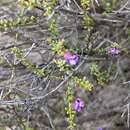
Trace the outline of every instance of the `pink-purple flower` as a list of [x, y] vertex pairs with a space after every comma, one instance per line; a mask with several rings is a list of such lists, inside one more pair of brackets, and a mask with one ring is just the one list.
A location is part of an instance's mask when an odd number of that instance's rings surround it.
[[103, 130], [103, 128], [99, 127], [95, 130]]
[[113, 47], [109, 48], [108, 47], [107, 53], [110, 55], [118, 55], [120, 52], [120, 50], [116, 48], [111, 48]]
[[75, 99], [72, 105], [72, 107], [74, 110], [79, 112], [79, 110], [80, 112], [83, 107], [84, 109], [85, 104], [83, 100], [79, 98], [78, 98], [76, 99]]
[[70, 52], [66, 52], [64, 55], [64, 58], [67, 63], [71, 65], [76, 65], [78, 62], [79, 58], [77, 54], [71, 54]]

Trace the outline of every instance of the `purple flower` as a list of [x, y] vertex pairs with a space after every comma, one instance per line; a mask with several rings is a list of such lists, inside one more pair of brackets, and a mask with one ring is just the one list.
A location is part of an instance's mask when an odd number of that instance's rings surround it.
[[77, 55], [75, 54], [72, 55], [70, 52], [66, 52], [64, 55], [64, 58], [67, 63], [71, 65], [76, 65], [78, 63], [78, 59], [79, 59]]
[[73, 102], [72, 106], [74, 110], [80, 112], [78, 111], [82, 111], [81, 110], [85, 105], [84, 101], [82, 99], [78, 98]]
[[118, 55], [120, 52], [120, 50], [116, 48], [108, 48], [107, 53], [110, 55]]
[[95, 130], [102, 130], [104, 129], [100, 127]]

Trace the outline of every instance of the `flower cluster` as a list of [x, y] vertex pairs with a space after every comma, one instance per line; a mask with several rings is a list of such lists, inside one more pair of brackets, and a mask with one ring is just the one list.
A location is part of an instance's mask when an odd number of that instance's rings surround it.
[[82, 111], [81, 110], [85, 105], [84, 101], [82, 99], [78, 98], [73, 102], [72, 106], [74, 110], [80, 112], [78, 111]]
[[114, 48], [111, 47], [110, 49], [109, 47], [107, 51], [108, 55], [117, 55], [121, 52], [120, 51], [118, 48]]
[[67, 63], [73, 66], [74, 64], [75, 66], [78, 62], [79, 58], [77, 54], [72, 54], [69, 52], [65, 52], [64, 57], [64, 58], [66, 62]]

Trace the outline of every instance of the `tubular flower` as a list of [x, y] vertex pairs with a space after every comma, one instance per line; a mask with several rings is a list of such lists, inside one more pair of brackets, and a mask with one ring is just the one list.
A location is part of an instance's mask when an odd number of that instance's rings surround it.
[[71, 65], [76, 65], [77, 64], [79, 59], [77, 55], [75, 54], [71, 54], [70, 52], [66, 52], [64, 55], [64, 58], [67, 63]]
[[120, 52], [120, 50], [116, 48], [108, 48], [107, 53], [110, 55], [118, 55]]
[[78, 98], [73, 102], [72, 106], [74, 110], [80, 112], [78, 111], [82, 111], [81, 110], [85, 105], [84, 101], [82, 99]]

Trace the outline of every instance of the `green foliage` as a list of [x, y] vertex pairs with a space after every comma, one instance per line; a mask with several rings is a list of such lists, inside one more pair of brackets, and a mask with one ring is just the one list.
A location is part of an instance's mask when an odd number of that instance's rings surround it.
[[40, 76], [44, 76], [44, 70], [41, 68], [39, 68], [34, 65], [27, 60], [21, 51], [21, 50], [16, 47], [12, 48], [11, 49], [12, 54], [14, 54], [19, 61], [25, 66], [27, 66], [25, 67], [31, 71], [33, 71], [36, 75]]
[[85, 14], [83, 18], [83, 22], [82, 23], [85, 29], [87, 29], [93, 26], [94, 25], [94, 21], [91, 19], [93, 18], [91, 18], [87, 15]]
[[1, 19], [0, 22], [0, 29], [6, 29], [15, 27], [19, 27], [24, 25], [28, 25], [26, 24], [36, 21], [36, 18], [33, 16], [29, 17], [25, 16], [27, 17], [19, 17], [16, 19], [9, 19], [11, 20], [7, 19], [9, 20], [5, 19]]
[[20, 115], [17, 115], [17, 121], [20, 125], [23, 130], [35, 130], [29, 126], [29, 122], [24, 118]]
[[66, 97], [66, 105], [65, 110], [67, 115], [68, 129], [75, 129], [73, 128], [77, 125], [74, 123], [75, 113], [75, 112], [72, 107], [73, 98], [74, 94], [73, 96], [73, 91], [71, 87], [69, 86], [67, 86]]
[[113, 48], [117, 48], [120, 49], [121, 47], [118, 43], [114, 42], [111, 44], [112, 49]]
[[52, 34], [53, 35], [57, 36], [58, 35], [57, 24], [56, 26], [56, 21], [57, 20], [53, 19], [49, 21], [51, 22], [48, 23], [49, 28], [48, 29]]
[[71, 70], [71, 68], [66, 64], [65, 60], [59, 59], [55, 59], [52, 61], [56, 64], [60, 71], [62, 71], [66, 73], [67, 74], [69, 74]]
[[63, 39], [59, 40], [52, 40], [50, 37], [48, 40], [49, 45], [50, 45], [53, 52], [58, 54], [61, 55], [62, 55], [63, 51], [62, 50], [64, 47], [64, 40]]
[[38, 0], [18, 0], [18, 2], [21, 8], [25, 8], [29, 10], [31, 10], [38, 5], [40, 5], [40, 1]]
[[53, 0], [49, 1], [43, 0], [42, 3], [43, 8], [45, 9], [44, 16], [50, 16], [52, 13], [53, 9], [57, 2], [57, 0]]
[[102, 0], [102, 3], [104, 7], [106, 12], [108, 13], [112, 11], [115, 7], [117, 2], [119, 1], [115, 0], [110, 0], [112, 1], [108, 0]]
[[60, 68], [60, 71], [64, 71], [65, 69], [65, 63], [66, 65], [65, 60], [59, 59], [58, 60], [54, 60], [54, 62], [57, 66], [58, 67]]
[[95, 51], [97, 52], [101, 55], [105, 55], [106, 53], [106, 48], [100, 48]]
[[28, 123], [24, 123], [24, 126], [25, 130], [35, 130], [33, 128], [29, 127]]
[[78, 83], [78, 86], [88, 91], [92, 91], [92, 89], [93, 85], [87, 80], [86, 81], [85, 77], [82, 79], [77, 77], [73, 77], [73, 78], [76, 83], [77, 85]]
[[84, 8], [88, 8], [90, 4], [90, 0], [80, 0], [82, 8], [83, 7]]
[[107, 72], [106, 71], [102, 72], [100, 70], [99, 66], [97, 64], [93, 63], [90, 67], [90, 74], [96, 77], [97, 83], [100, 85], [104, 85], [104, 84], [107, 80]]

